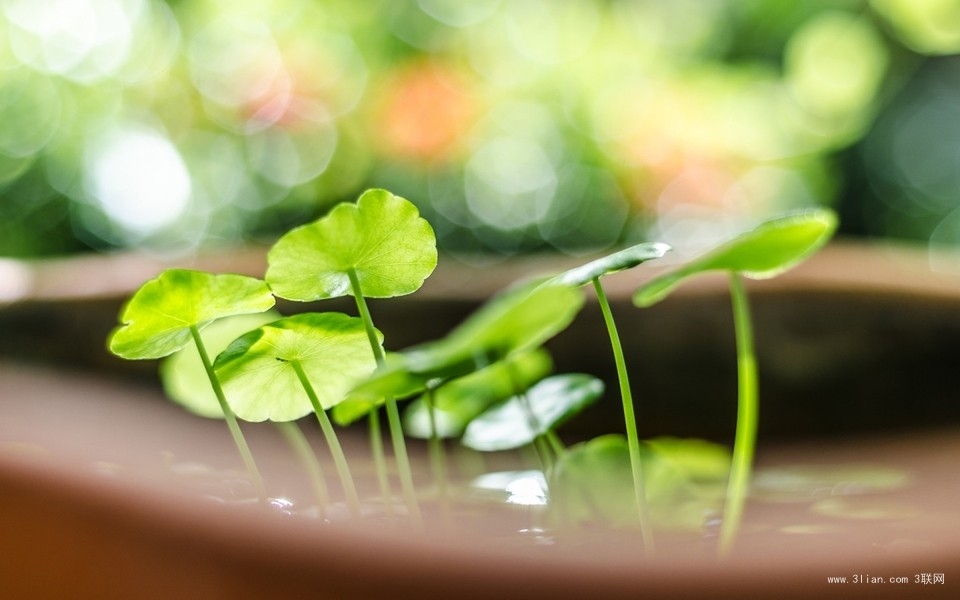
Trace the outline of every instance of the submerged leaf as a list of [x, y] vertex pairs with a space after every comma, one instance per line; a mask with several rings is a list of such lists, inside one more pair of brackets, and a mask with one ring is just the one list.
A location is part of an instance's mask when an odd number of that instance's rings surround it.
[[838, 225], [835, 212], [825, 209], [814, 209], [787, 215], [767, 221], [750, 231], [740, 235], [701, 257], [671, 272], [652, 279], [636, 291], [633, 300], [637, 306], [645, 307], [653, 305], [667, 296], [676, 286], [689, 277], [708, 271], [728, 271], [740, 273], [749, 278], [761, 279], [774, 277], [798, 264], [816, 251], [829, 240]]
[[376, 362], [361, 319], [338, 313], [306, 313], [282, 319], [261, 327], [237, 339], [218, 356], [214, 366], [222, 384], [229, 403], [238, 417], [248, 421], [287, 421], [297, 419], [314, 411], [298, 375], [296, 365], [302, 367], [323, 408], [327, 409], [337, 404], [357, 382], [374, 370]]
[[470, 422], [463, 435], [462, 443], [469, 448], [480, 451], [499, 451], [517, 448], [533, 442], [535, 438], [550, 431], [597, 400], [603, 394], [604, 386], [602, 381], [590, 375], [582, 374], [566, 374], [550, 377], [539, 382], [524, 393], [512, 397], [507, 401], [488, 410]]
[[191, 327], [202, 328], [214, 320], [234, 315], [264, 312], [274, 306], [275, 300], [266, 283], [258, 279], [239, 275], [215, 275], [203, 272], [183, 269], [169, 269], [146, 283], [133, 295], [124, 308], [121, 318], [122, 325], [113, 331], [108, 345], [112, 352], [126, 359], [149, 359], [165, 357], [191, 343]]
[[[195, 414], [210, 418], [223, 418], [223, 412], [211, 385], [195, 344], [190, 344], [163, 360], [160, 365], [160, 374], [165, 392], [173, 400]], [[281, 315], [275, 311], [269, 311], [265, 313], [231, 316], [212, 323], [201, 331], [201, 337], [210, 356], [215, 357], [234, 340], [255, 328], [279, 319]]]
[[[434, 418], [437, 436], [443, 438], [460, 437], [469, 422], [491, 406], [527, 389], [536, 382], [544, 378], [552, 368], [552, 360], [545, 350], [537, 349], [531, 352], [511, 357], [441, 386], [432, 392]], [[404, 415], [404, 429], [409, 436], [427, 439], [431, 437], [430, 415], [424, 395], [408, 405]]]
[[583, 286], [600, 277], [637, 266], [649, 260], [660, 258], [671, 249], [669, 245], [661, 243], [641, 243], [598, 259], [576, 268], [569, 270], [553, 279], [558, 283], [579, 287]]
[[310, 224], [296, 228], [281, 237], [269, 252], [266, 279], [277, 296], [291, 300], [308, 301], [343, 296], [352, 294], [350, 274], [354, 272], [365, 297], [390, 297], [408, 294], [417, 290], [436, 267], [437, 255], [435, 235], [429, 223], [419, 216], [417, 208], [407, 200], [379, 188], [363, 192], [356, 204], [344, 203], [338, 205], [322, 218]]

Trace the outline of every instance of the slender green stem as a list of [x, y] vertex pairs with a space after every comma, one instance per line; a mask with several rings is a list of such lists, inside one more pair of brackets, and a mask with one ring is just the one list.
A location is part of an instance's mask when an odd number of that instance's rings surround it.
[[[379, 487], [385, 503], [385, 507], [389, 514], [393, 513], [392, 491], [391, 491], [381, 431], [380, 416], [378, 410], [372, 410], [368, 415], [368, 428], [371, 446], [371, 451], [374, 461]], [[380, 343], [370, 314], [361, 290], [359, 281], [354, 270], [350, 268], [348, 272], [354, 296], [367, 336], [378, 366], [382, 366], [386, 360]]]
[[287, 422], [277, 422], [276, 426], [284, 437], [308, 474], [321, 514], [325, 515], [326, 507], [329, 503], [329, 495], [320, 464], [310, 444], [295, 420]]
[[533, 445], [535, 449], [541, 465], [541, 470], [545, 478], [549, 480], [556, 462], [555, 457], [550, 446], [543, 435], [538, 435], [533, 441]]
[[736, 430], [731, 470], [729, 478], [718, 552], [722, 558], [729, 555], [739, 528], [750, 484], [756, 441], [759, 403], [756, 361], [753, 346], [752, 324], [748, 300], [740, 273], [731, 273], [730, 282], [737, 350], [738, 378], [738, 406]]
[[[390, 488], [390, 484], [382, 438], [379, 412], [375, 409], [368, 414], [368, 428], [372, 454], [380, 490], [385, 504], [385, 508], [390, 515], [393, 511], [392, 492]], [[348, 274], [356, 304], [378, 367], [385, 363], [385, 356], [374, 326], [372, 318], [363, 296], [359, 280], [354, 269], [349, 269]]]
[[378, 366], [382, 366], [385, 361], [385, 354], [382, 347], [369, 310], [362, 292], [361, 285], [354, 269], [350, 269], [348, 273], [351, 283], [353, 295], [371, 347]]
[[393, 503], [392, 499], [393, 495], [391, 491], [384, 450], [379, 410], [375, 407], [368, 415], [368, 428], [371, 450], [378, 482], [379, 489], [384, 502], [384, 508], [387, 515], [393, 515]]
[[428, 413], [430, 432], [428, 444], [429, 459], [432, 473], [438, 489], [438, 499], [444, 524], [449, 531], [453, 526], [453, 516], [449, 500], [446, 458], [443, 439], [438, 435], [434, 398], [435, 389], [431, 386], [427, 389], [424, 400]]
[[427, 391], [424, 398], [428, 413], [430, 432], [430, 436], [428, 442], [430, 461], [434, 477], [440, 491], [441, 499], [445, 500], [447, 491], [446, 462], [444, 451], [443, 442], [438, 434], [436, 421], [434, 399], [434, 390], [431, 386]]
[[360, 516], [360, 503], [351, 473], [338, 438], [331, 422], [320, 402], [318, 397], [299, 361], [295, 360], [289, 362], [293, 367], [303, 388], [308, 395], [333, 458], [345, 495], [349, 507], [354, 516]]
[[[556, 457], [546, 435], [538, 433], [542, 429], [540, 425], [539, 420], [534, 412], [528, 396], [523, 392], [518, 391], [516, 394], [527, 421], [528, 427], [535, 435], [532, 444], [535, 450], [541, 465], [541, 469], [545, 477], [549, 478], [554, 466]], [[514, 378], [514, 388], [519, 389], [516, 382]]]
[[555, 455], [559, 458], [567, 450], [563, 442], [554, 430], [549, 430], [545, 435], [548, 442]]
[[645, 549], [649, 552], [654, 551], [654, 540], [647, 507], [638, 433], [629, 379], [621, 343], [609, 302], [599, 278], [594, 278], [593, 283], [609, 336], [616, 366], [621, 395], [632, 474], [636, 507]]
[[412, 474], [412, 470], [406, 448], [399, 410], [395, 399], [388, 397], [385, 401], [388, 425], [389, 430], [404, 500], [411, 517], [418, 522], [423, 522], [416, 497]]
[[234, 413], [227, 402], [221, 385], [215, 373], [210, 359], [197, 326], [191, 324], [190, 331], [207, 375], [220, 406], [225, 420], [235, 445], [258, 491], [258, 495], [262, 501], [266, 500], [267, 495], [261, 475]]
[[[422, 520], [415, 493], [410, 463], [406, 448], [398, 406], [395, 399], [387, 396], [385, 403], [389, 431], [400, 480], [405, 503], [411, 516], [418, 522]], [[349, 268], [348, 273], [357, 307], [378, 365], [383, 365], [385, 361], [385, 356], [381, 346], [355, 270]]]

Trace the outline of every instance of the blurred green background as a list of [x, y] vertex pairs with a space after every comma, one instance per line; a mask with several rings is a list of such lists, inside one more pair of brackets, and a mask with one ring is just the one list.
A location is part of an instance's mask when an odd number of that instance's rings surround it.
[[444, 250], [463, 256], [554, 250], [579, 254], [642, 239], [657, 239], [694, 252], [757, 219], [791, 208], [827, 204], [840, 210], [844, 233], [955, 245], [960, 236], [960, 0], [471, 0], [0, 0], [0, 257], [41, 257], [124, 248], [184, 254], [205, 246], [270, 241], [286, 227], [305, 222], [370, 186], [383, 186], [416, 202], [435, 227]]

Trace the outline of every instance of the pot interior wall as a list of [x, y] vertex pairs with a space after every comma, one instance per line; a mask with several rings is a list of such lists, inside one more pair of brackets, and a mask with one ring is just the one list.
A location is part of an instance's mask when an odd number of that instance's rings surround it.
[[[960, 302], [951, 299], [900, 294], [876, 294], [831, 288], [777, 287], [758, 282], [751, 289], [762, 402], [760, 431], [765, 438], [783, 440], [921, 428], [960, 422], [960, 403], [955, 402], [955, 359], [960, 353]], [[633, 282], [627, 279], [614, 288], [612, 302], [629, 367], [642, 435], [698, 436], [725, 442], [731, 441], [736, 408], [736, 360], [731, 311], [722, 280], [708, 280], [706, 285], [645, 310], [635, 308], [618, 288], [632, 289]], [[0, 308], [0, 356], [157, 383], [155, 361], [123, 361], [107, 353], [104, 340], [116, 324], [123, 297], [28, 302]], [[480, 305], [476, 295], [446, 297], [432, 294], [371, 302], [371, 311], [391, 350], [442, 337]], [[612, 396], [618, 385], [600, 311], [591, 300], [572, 326], [548, 343], [558, 372], [587, 372], [604, 379]], [[561, 431], [570, 440], [619, 429], [618, 402], [601, 402]], [[351, 302], [340, 299], [314, 304], [281, 303], [284, 314], [312, 310], [354, 312]]]

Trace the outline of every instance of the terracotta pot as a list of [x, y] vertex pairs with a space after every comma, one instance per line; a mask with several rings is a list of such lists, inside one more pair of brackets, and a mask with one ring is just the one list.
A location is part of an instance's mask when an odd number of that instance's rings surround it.
[[[494, 507], [495, 517], [476, 516], [477, 501], [456, 510], [453, 528], [436, 512], [421, 529], [400, 519], [367, 518], [358, 524], [333, 513], [317, 518], [303, 471], [275, 429], [267, 425], [245, 427], [274, 502], [266, 508], [254, 501], [224, 426], [189, 415], [161, 398], [151, 364], [114, 361], [102, 348], [124, 296], [164, 265], [137, 257], [96, 258], [0, 268], [0, 353], [0, 520], [0, 598], [189, 598], [574, 597], [719, 598], [952, 597], [960, 574], [960, 477], [960, 412], [953, 372], [960, 344], [960, 280], [930, 272], [925, 253], [836, 244], [780, 279], [751, 284], [761, 375], [760, 468], [871, 465], [903, 474], [902, 484], [883, 490], [860, 489], [852, 484], [809, 490], [784, 513], [757, 488], [733, 557], [718, 562], [709, 534], [647, 557], [636, 543], [618, 536], [586, 546], [563, 547], [535, 526], [534, 509]], [[732, 326], [722, 278], [701, 278], [661, 305], [641, 312], [628, 304], [631, 290], [654, 270], [643, 268], [608, 279], [632, 372], [642, 435], [692, 435], [729, 443], [735, 416], [735, 374]], [[483, 269], [445, 264], [419, 294], [372, 306], [392, 349], [440, 336], [490, 294], [521, 274], [560, 269], [564, 260], [543, 259]], [[551, 342], [559, 371], [588, 371], [612, 379], [609, 352], [595, 306], [589, 305], [573, 327]], [[561, 431], [567, 441], [622, 429], [615, 401], [599, 406]], [[364, 495], [373, 495], [364, 429], [352, 427], [344, 437]], [[263, 252], [204, 259], [202, 269], [263, 274]], [[412, 443], [419, 489], [433, 486], [420, 445]], [[492, 457], [459, 469], [503, 468], [517, 457]], [[285, 310], [349, 310], [349, 303], [281, 307]], [[847, 577], [847, 583], [828, 583], [828, 577]]]

